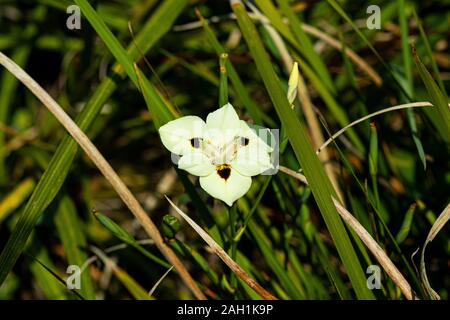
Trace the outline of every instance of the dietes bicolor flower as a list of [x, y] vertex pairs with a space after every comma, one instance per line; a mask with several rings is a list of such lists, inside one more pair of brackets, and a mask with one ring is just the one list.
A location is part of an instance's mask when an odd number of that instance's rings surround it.
[[240, 120], [233, 106], [229, 103], [206, 116], [206, 122], [196, 116], [186, 116], [172, 121], [160, 127], [159, 131], [162, 142], [167, 149], [173, 153], [181, 156], [178, 163], [179, 168], [199, 177], [200, 186], [210, 195], [223, 201], [230, 206], [247, 192], [251, 185], [252, 177], [274, 168], [271, 162], [270, 154], [273, 150], [245, 121]]

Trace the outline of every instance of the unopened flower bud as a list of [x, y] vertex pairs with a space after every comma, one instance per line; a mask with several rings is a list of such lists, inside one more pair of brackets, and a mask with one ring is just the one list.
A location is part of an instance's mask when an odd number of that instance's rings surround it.
[[294, 62], [294, 64], [291, 72], [290, 75], [288, 83], [288, 88], [287, 97], [289, 102], [292, 106], [293, 108], [293, 104], [295, 100], [297, 94], [299, 78], [299, 71], [297, 62]]

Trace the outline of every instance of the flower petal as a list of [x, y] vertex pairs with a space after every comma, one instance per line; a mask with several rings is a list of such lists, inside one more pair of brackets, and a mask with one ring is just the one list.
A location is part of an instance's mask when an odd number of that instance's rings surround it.
[[229, 103], [228, 103], [222, 107], [211, 113], [207, 117], [206, 122], [208, 129], [213, 129], [213, 128], [221, 130], [226, 130], [230, 128], [234, 128], [239, 129], [240, 127], [240, 120], [233, 106]]
[[167, 123], [159, 128], [159, 132], [162, 142], [167, 149], [173, 153], [181, 155], [187, 152], [193, 151], [196, 149], [194, 143], [192, 143], [192, 139], [197, 138], [204, 138], [205, 122], [200, 118], [196, 116], [185, 116]]
[[267, 152], [272, 152], [273, 148], [269, 146], [269, 141], [273, 140], [273, 136], [269, 129], [262, 127], [254, 125], [251, 127], [244, 121], [241, 120], [241, 126], [240, 137], [248, 139], [247, 145], [252, 148], [253, 147], [263, 150]]
[[216, 170], [210, 175], [204, 177], [200, 177], [199, 181], [201, 186], [208, 194], [225, 202], [228, 206], [232, 205], [234, 201], [243, 196], [249, 189], [251, 185], [252, 180], [250, 177], [244, 176], [232, 168], [229, 168], [229, 172], [221, 173], [217, 170]]
[[211, 142], [217, 146], [221, 146], [226, 144], [233, 140], [239, 133], [241, 129], [241, 121], [238, 116], [233, 106], [229, 103], [211, 113], [207, 116], [206, 123], [206, 136]]
[[264, 140], [272, 139], [271, 133], [268, 129], [261, 127], [251, 128], [248, 124], [241, 120], [241, 128], [240, 139], [237, 146], [235, 155], [230, 163], [233, 168], [237, 170], [241, 174], [247, 176], [252, 176], [260, 174], [270, 169], [273, 169], [269, 152], [274, 151]]
[[245, 176], [254, 176], [262, 173], [268, 170], [273, 168], [270, 155], [263, 148], [258, 146], [258, 144], [253, 144], [255, 145], [241, 146], [238, 150], [235, 159], [231, 161], [230, 165], [241, 174]]
[[199, 176], [206, 176], [211, 174], [215, 171], [215, 167], [210, 160], [203, 152], [199, 151], [189, 152], [184, 154], [180, 159], [178, 163], [178, 168], [185, 170], [194, 175]]

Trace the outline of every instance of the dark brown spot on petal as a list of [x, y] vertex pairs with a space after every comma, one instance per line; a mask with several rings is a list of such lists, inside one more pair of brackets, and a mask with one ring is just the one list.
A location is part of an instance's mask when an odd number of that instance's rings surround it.
[[241, 137], [241, 145], [243, 146], [247, 146], [249, 143], [249, 139], [244, 137]]
[[192, 147], [195, 148], [199, 148], [200, 146], [201, 138], [191, 138], [190, 141]]
[[229, 165], [225, 164], [218, 166], [216, 168], [217, 173], [222, 179], [227, 180], [230, 176], [231, 172], [231, 168]]

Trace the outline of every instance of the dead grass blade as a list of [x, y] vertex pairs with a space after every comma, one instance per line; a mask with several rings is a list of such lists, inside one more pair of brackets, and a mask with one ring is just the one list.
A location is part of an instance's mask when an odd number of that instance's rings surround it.
[[[352, 228], [366, 246], [372, 253], [388, 275], [399, 288], [408, 300], [417, 299], [410, 285], [384, 251], [367, 231], [346, 208], [341, 205], [337, 200], [333, 198], [333, 202], [342, 219], [346, 222], [349, 227]], [[279, 170], [297, 179], [306, 184], [308, 183], [305, 176], [301, 174], [283, 166], [279, 166]]]
[[151, 289], [149, 292], [149, 296], [153, 296], [154, 292], [162, 281], [163, 281], [173, 268], [173, 266], [171, 266], [163, 275], [155, 284]]
[[188, 286], [196, 297], [203, 300], [206, 298], [182, 263], [172, 250], [171, 248], [166, 245], [157, 227], [125, 184], [87, 136], [65, 112], [53, 98], [33, 79], [20, 67], [1, 52], [0, 53], [0, 63], [27, 87], [49, 110], [65, 128], [76, 141], [94, 163], [109, 182], [148, 234], [154, 241], [158, 248], [167, 259], [176, 269], [186, 285]]
[[380, 110], [365, 116], [354, 121], [338, 131], [334, 134], [326, 141], [319, 148], [315, 153], [318, 154], [339, 136], [351, 127], [355, 125], [371, 118], [378, 115], [389, 112], [402, 109], [422, 107], [432, 107], [433, 105], [429, 102], [415, 102], [413, 103], [408, 103], [387, 108]]
[[450, 219], [450, 202], [436, 220], [433, 225], [428, 234], [425, 242], [421, 252], [420, 269], [420, 275], [423, 285], [425, 289], [432, 299], [436, 300], [440, 300], [440, 296], [432, 288], [428, 280], [426, 272], [425, 262], [424, 260], [426, 247], [436, 236], [443, 227]]
[[[312, 102], [304, 79], [300, 71], [297, 77], [299, 77], [297, 94], [301, 103], [301, 107], [308, 125], [311, 138], [314, 148], [319, 148], [324, 142], [324, 138], [320, 124], [316, 114], [314, 110], [314, 106]], [[294, 62], [289, 52], [283, 39], [280, 35], [270, 23], [267, 17], [262, 13], [252, 4], [248, 3], [248, 5], [256, 16], [260, 20], [272, 39], [279, 52], [287, 74], [289, 74], [292, 69]], [[331, 161], [328, 152], [325, 150], [319, 154], [319, 158], [324, 165], [325, 170], [340, 199], [343, 199], [341, 189], [338, 184], [336, 175]]]
[[355, 232], [360, 238], [366, 246], [369, 249], [388, 275], [399, 288], [407, 299], [410, 300], [417, 299], [410, 285], [384, 251], [367, 231], [346, 208], [343, 207], [337, 200], [332, 198], [337, 210], [343, 219]]
[[[363, 71], [367, 74], [378, 87], [382, 86], [383, 81], [379, 74], [362, 58], [355, 52], [351, 49], [347, 47], [344, 49], [342, 43], [319, 29], [303, 22], [301, 26], [303, 31], [322, 41], [337, 50], [343, 52]], [[184, 25], [174, 26], [174, 31], [183, 31], [195, 29], [201, 27], [201, 22], [195, 21], [196, 22], [191, 22]], [[207, 20], [212, 23], [221, 21], [221, 17], [214, 16]], [[260, 17], [253, 13], [250, 13], [249, 16], [253, 19], [260, 20]], [[234, 14], [230, 14], [227, 18], [232, 19], [236, 19], [236, 16]]]
[[382, 84], [382, 80], [380, 76], [368, 63], [352, 50], [347, 47], [345, 48], [345, 52], [341, 42], [335, 39], [324, 32], [312, 26], [306, 24], [302, 24], [302, 27], [305, 32], [310, 34], [323, 41], [332, 47], [342, 52], [342, 51], [362, 70], [367, 73], [367, 74], [379, 88]]
[[189, 224], [200, 236], [211, 248], [216, 255], [243, 281], [248, 285], [257, 293], [263, 298], [267, 300], [276, 300], [278, 299], [266, 290], [247, 274], [245, 270], [229, 257], [229, 256], [207, 233], [186, 214], [180, 209], [166, 196], [165, 196], [171, 206], [175, 209], [177, 213], [181, 215]]

